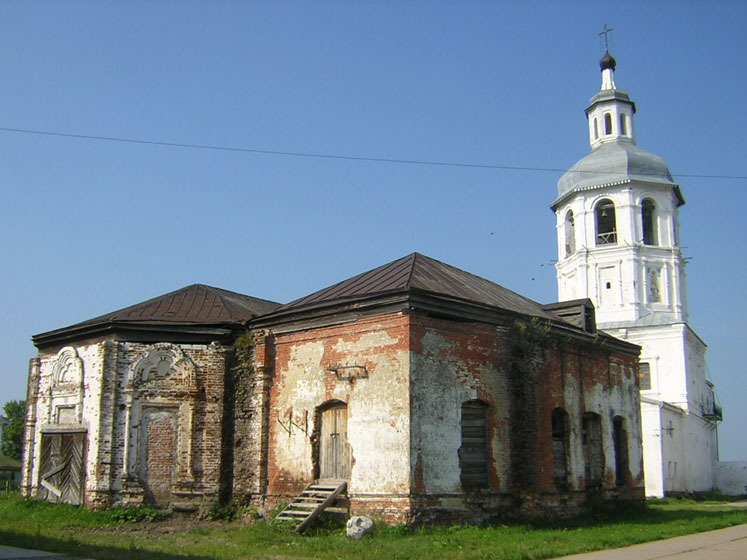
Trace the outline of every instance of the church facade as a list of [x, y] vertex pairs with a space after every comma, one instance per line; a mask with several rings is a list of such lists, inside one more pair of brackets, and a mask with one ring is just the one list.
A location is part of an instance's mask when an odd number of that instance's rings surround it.
[[27, 496], [98, 507], [146, 503], [192, 511], [232, 499], [266, 509], [286, 502], [315, 480], [346, 481], [346, 510], [395, 522], [416, 522], [437, 518], [456, 521], [484, 521], [508, 515], [547, 515], [575, 513], [593, 504], [642, 499], [644, 490], [638, 361], [639, 347], [596, 330], [593, 306], [585, 300], [542, 306], [487, 280], [422, 255], [414, 253], [284, 305], [197, 284], [86, 322], [33, 337], [40, 355], [31, 362], [22, 493]]
[[675, 182], [664, 159], [637, 146], [634, 119], [636, 104], [615, 83], [615, 59], [607, 53], [601, 61], [602, 84], [586, 111], [591, 152], [565, 173], [558, 182], [558, 197], [552, 205], [557, 219], [558, 259], [557, 266], [558, 296], [561, 301], [587, 297], [595, 304], [599, 328], [616, 337], [641, 345], [641, 413], [643, 426], [646, 491], [648, 497], [713, 490], [718, 459], [717, 426], [723, 415], [715, 400], [713, 384], [707, 379], [705, 361], [706, 344], [689, 325], [685, 279], [685, 263], [680, 248], [678, 208], [685, 203], [680, 186]]

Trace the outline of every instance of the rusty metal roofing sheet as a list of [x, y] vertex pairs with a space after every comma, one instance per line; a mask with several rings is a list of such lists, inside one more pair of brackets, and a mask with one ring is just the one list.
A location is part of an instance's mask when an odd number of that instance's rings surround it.
[[108, 322], [195, 324], [212, 324], [242, 322], [257, 316], [268, 313], [277, 308], [281, 304], [201, 284], [194, 284], [183, 288], [119, 310], [73, 325], [73, 327], [78, 327]]
[[278, 313], [290, 312], [306, 308], [330, 305], [381, 294], [413, 290], [418, 290], [512, 311], [523, 314], [551, 319], [558, 318], [542, 309], [542, 305], [490, 281], [418, 253], [413, 253], [399, 259], [294, 301], [277, 309]]

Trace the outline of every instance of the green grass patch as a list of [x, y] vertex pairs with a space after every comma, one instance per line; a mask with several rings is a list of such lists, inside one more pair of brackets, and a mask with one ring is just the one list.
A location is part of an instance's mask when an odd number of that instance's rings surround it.
[[716, 500], [655, 500], [645, 508], [635, 508], [608, 514], [587, 515], [570, 520], [484, 527], [463, 526], [411, 528], [378, 524], [372, 537], [357, 542], [347, 538], [338, 521], [324, 521], [304, 535], [295, 535], [289, 526], [253, 520], [251, 515], [233, 516], [234, 521], [209, 521], [173, 516], [164, 518], [163, 512], [146, 508], [141, 512], [119, 509], [95, 512], [76, 507], [24, 500], [13, 494], [0, 497], [0, 542], [10, 545], [54, 551], [88, 558], [149, 560], [186, 559], [190, 560], [267, 558], [278, 559], [303, 558], [428, 559], [454, 557], [469, 559], [536, 560], [606, 548], [617, 547], [747, 523], [747, 510]]

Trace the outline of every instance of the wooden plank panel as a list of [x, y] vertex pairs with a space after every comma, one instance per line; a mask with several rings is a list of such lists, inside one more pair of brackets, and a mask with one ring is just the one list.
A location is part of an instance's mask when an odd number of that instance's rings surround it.
[[338, 434], [336, 475], [335, 478], [345, 480], [350, 479], [350, 448], [347, 435], [347, 407], [340, 407], [337, 411], [336, 425]]
[[350, 453], [347, 435], [347, 407], [343, 405], [337, 405], [322, 412], [321, 440], [320, 445], [320, 478], [341, 480], [348, 479], [350, 475]]
[[486, 416], [486, 408], [478, 403], [466, 403], [462, 405], [461, 416], [461, 439], [462, 445], [459, 451], [460, 481], [465, 489], [488, 487], [488, 456]]

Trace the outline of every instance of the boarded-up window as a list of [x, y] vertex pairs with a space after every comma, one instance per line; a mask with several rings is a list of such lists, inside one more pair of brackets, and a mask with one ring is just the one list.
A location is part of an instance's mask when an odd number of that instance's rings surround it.
[[556, 408], [553, 412], [551, 417], [552, 433], [553, 455], [553, 478], [555, 486], [559, 488], [567, 488], [568, 484], [568, 414], [561, 408]]
[[459, 450], [460, 479], [464, 490], [470, 490], [488, 487], [488, 462], [489, 458], [487, 440], [487, 414], [488, 408], [486, 404], [480, 401], [469, 401], [462, 404], [461, 413], [461, 446]]
[[616, 485], [625, 485], [627, 481], [627, 477], [629, 469], [627, 432], [625, 428], [624, 418], [618, 416], [613, 419], [613, 432], [615, 456], [616, 476]]
[[583, 415], [582, 424], [582, 441], [585, 465], [585, 470], [586, 488], [601, 486], [604, 468], [603, 442], [602, 441], [601, 420], [599, 415], [594, 413], [587, 413]]

